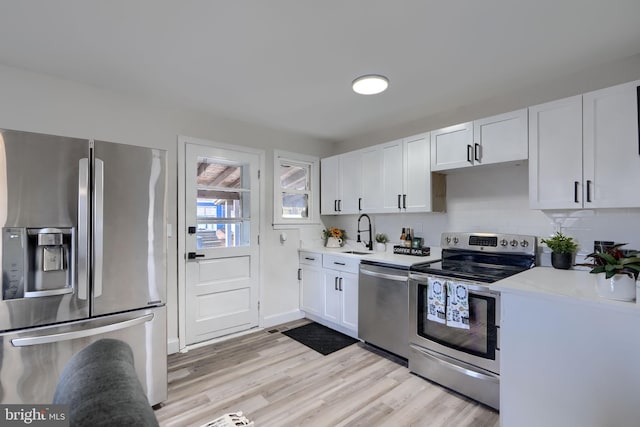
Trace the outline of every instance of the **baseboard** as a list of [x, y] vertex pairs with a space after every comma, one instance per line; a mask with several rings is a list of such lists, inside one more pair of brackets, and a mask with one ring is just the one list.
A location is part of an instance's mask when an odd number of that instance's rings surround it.
[[288, 322], [300, 319], [304, 317], [304, 312], [297, 309], [292, 311], [284, 313], [280, 313], [273, 315], [263, 317], [260, 321], [260, 328], [267, 328], [282, 324]]
[[167, 354], [171, 354], [178, 353], [180, 349], [179, 346], [179, 341], [177, 337], [175, 338], [170, 338], [168, 339], [167, 348]]

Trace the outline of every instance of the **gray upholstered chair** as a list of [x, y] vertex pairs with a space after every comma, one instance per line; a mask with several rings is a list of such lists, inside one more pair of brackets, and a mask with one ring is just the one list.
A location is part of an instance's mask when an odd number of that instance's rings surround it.
[[91, 344], [73, 356], [66, 365], [58, 382], [53, 400], [53, 404], [68, 404], [70, 426], [158, 426], [157, 420], [134, 369], [134, 359], [132, 350], [125, 342], [113, 339], [102, 339]]

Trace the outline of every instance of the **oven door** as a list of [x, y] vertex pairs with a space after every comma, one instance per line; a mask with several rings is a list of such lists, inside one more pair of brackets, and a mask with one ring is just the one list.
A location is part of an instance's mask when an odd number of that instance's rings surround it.
[[469, 329], [461, 329], [434, 322], [427, 319], [427, 289], [428, 277], [437, 277], [413, 274], [410, 283], [409, 307], [410, 311], [409, 324], [409, 341], [413, 344], [487, 370], [494, 373], [499, 374], [499, 336], [500, 296], [499, 292], [493, 291], [486, 285], [472, 282], [462, 282], [457, 279], [438, 278], [442, 280], [452, 280], [467, 285], [469, 292]]

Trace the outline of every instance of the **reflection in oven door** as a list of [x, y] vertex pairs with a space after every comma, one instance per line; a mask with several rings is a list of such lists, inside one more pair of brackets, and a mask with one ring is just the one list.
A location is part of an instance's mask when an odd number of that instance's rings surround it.
[[418, 303], [417, 334], [424, 338], [454, 349], [489, 360], [495, 360], [497, 337], [495, 318], [495, 297], [477, 294], [470, 291], [469, 298], [469, 329], [461, 329], [428, 320], [427, 315], [427, 286], [423, 284], [418, 284]]
[[460, 329], [429, 320], [427, 316], [428, 301], [427, 296], [427, 276], [413, 274], [410, 283], [410, 311], [409, 332], [411, 348], [409, 359], [409, 367], [411, 371], [457, 391], [495, 408], [499, 406], [499, 330], [500, 296], [498, 292], [492, 291], [484, 284], [464, 282], [469, 291], [469, 329]]

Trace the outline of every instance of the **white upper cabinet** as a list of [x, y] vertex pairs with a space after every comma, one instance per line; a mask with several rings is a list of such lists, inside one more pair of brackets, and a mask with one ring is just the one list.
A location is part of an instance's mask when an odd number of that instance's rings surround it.
[[431, 157], [430, 161], [431, 167], [431, 171], [438, 171], [468, 167], [473, 165], [473, 122], [468, 122], [436, 130], [431, 132]]
[[421, 212], [440, 211], [444, 210], [445, 199], [445, 177], [437, 174], [431, 174], [430, 165], [430, 150], [429, 133], [395, 141], [382, 145], [382, 196], [383, 204], [381, 212]]
[[582, 204], [582, 100], [581, 96], [574, 96], [529, 108], [529, 191], [530, 207], [538, 209], [563, 209], [580, 208]]
[[321, 214], [339, 214], [342, 195], [341, 196], [340, 167], [341, 166], [340, 155], [321, 159]]
[[638, 106], [640, 102], [640, 81], [633, 82], [583, 94], [583, 172], [585, 189], [584, 206], [592, 208], [617, 208], [640, 207], [640, 192], [638, 188], [640, 181], [640, 143]]
[[354, 214], [362, 211], [363, 197], [363, 185], [364, 181], [363, 174], [363, 150], [360, 150], [339, 155], [321, 159], [321, 214], [325, 215], [346, 214]]
[[636, 81], [544, 104], [529, 108], [529, 185], [530, 207], [538, 209], [612, 208], [640, 207], [640, 193], [635, 190], [635, 183], [640, 182], [640, 146], [638, 126], [638, 88], [640, 81]]
[[361, 206], [363, 177], [363, 163], [362, 154], [359, 150], [341, 155], [341, 207], [340, 214], [352, 214], [357, 213], [361, 210]]
[[361, 150], [362, 178], [362, 192], [359, 201], [359, 211], [366, 212], [378, 212], [382, 211], [383, 201], [381, 194], [382, 176], [381, 171], [383, 170], [382, 157], [382, 147], [378, 145]]
[[[432, 204], [432, 177], [430, 167], [430, 149], [429, 134], [409, 138], [405, 138], [403, 142], [403, 194], [402, 207], [404, 212], [426, 212], [434, 210]], [[436, 210], [441, 208], [439, 205]]]
[[527, 109], [520, 109], [515, 111], [481, 119], [448, 127], [431, 132], [431, 171], [442, 171], [528, 159], [527, 128]]
[[380, 196], [382, 199], [382, 212], [400, 212], [402, 207], [403, 181], [403, 140], [396, 140], [382, 145], [382, 162], [381, 179], [382, 183]]
[[474, 165], [489, 164], [523, 160], [528, 158], [527, 109], [522, 109], [511, 112], [473, 121], [473, 138], [474, 142], [472, 162]]
[[444, 211], [445, 201], [445, 176], [437, 174], [432, 174], [430, 168], [430, 135], [426, 133], [323, 159], [321, 163], [321, 213], [325, 215], [369, 213]]

